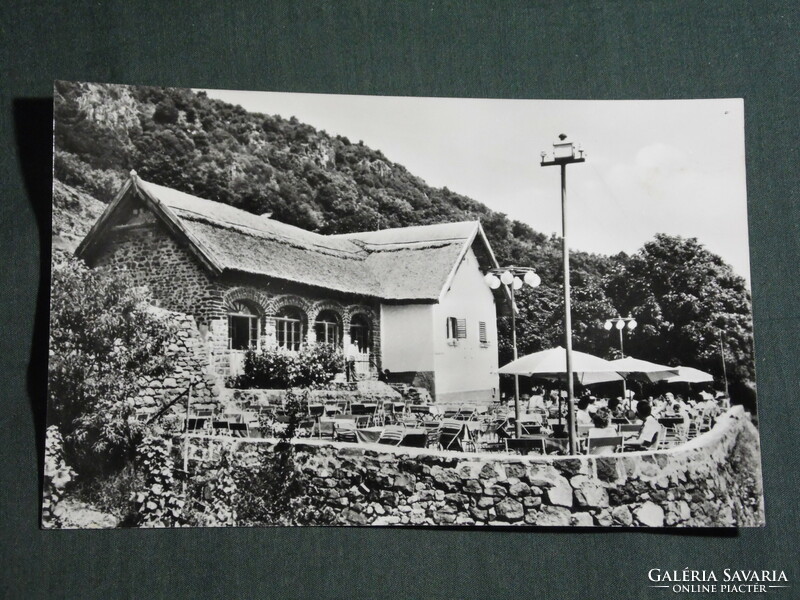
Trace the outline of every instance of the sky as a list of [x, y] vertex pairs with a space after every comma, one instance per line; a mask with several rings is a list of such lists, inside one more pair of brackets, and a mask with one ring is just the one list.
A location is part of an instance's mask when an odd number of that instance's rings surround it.
[[455, 99], [204, 90], [212, 97], [243, 106], [246, 110], [297, 119], [333, 135], [338, 134], [366, 144], [435, 187], [444, 187], [472, 198], [544, 233], [561, 233], [560, 169], [539, 166], [541, 151], [549, 151], [561, 132], [585, 150], [586, 163], [567, 166], [567, 211], [570, 248], [605, 254], [633, 253], [658, 232], [696, 238], [732, 266], [735, 272], [750, 282], [746, 195], [743, 102], [739, 99], [617, 101]]

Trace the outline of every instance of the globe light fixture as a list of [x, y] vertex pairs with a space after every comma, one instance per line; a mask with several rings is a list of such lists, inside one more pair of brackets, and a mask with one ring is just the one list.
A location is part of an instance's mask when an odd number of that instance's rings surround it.
[[[636, 320], [630, 315], [626, 318], [619, 316], [612, 318], [606, 320], [603, 326], [605, 330], [609, 331], [613, 328], [616, 328], [619, 332], [620, 354], [624, 359], [623, 330], [633, 331], [637, 326]], [[623, 377], [623, 398], [627, 400], [627, 388], [625, 379]]]
[[[516, 315], [518, 311], [515, 299], [515, 292], [520, 290], [526, 285], [533, 288], [537, 287], [541, 284], [541, 279], [532, 268], [524, 267], [509, 266], [493, 268], [484, 276], [484, 281], [490, 289], [495, 290], [499, 288], [501, 283], [507, 286], [508, 295], [506, 296], [510, 301], [512, 325], [512, 343], [514, 360], [518, 359], [518, 352], [516, 336]], [[519, 385], [519, 376], [515, 374], [515, 394], [514, 398], [515, 418], [515, 433], [517, 438], [522, 436]]]
[[497, 276], [490, 272], [485, 275], [484, 280], [489, 287], [494, 290], [500, 287], [501, 283], [500, 279]]
[[541, 282], [541, 278], [533, 271], [529, 271], [523, 276], [524, 283], [534, 288], [539, 286]]

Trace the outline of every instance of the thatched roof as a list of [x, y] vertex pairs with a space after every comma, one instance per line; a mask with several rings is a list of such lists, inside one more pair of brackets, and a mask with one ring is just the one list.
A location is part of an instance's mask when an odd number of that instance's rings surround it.
[[114, 221], [112, 215], [129, 198], [139, 197], [163, 220], [174, 234], [183, 237], [204, 265], [214, 272], [239, 272], [303, 283], [317, 287], [393, 301], [438, 301], [446, 290], [464, 253], [475, 244], [481, 245], [480, 254], [493, 263], [494, 258], [478, 221], [429, 225], [341, 235], [321, 235], [225, 205], [144, 181], [134, 175], [103, 214], [79, 247], [78, 255], [89, 255], [97, 247], [105, 231]]

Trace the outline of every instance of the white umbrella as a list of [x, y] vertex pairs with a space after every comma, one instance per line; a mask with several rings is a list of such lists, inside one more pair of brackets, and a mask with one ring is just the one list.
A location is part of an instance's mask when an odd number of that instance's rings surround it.
[[663, 380], [678, 375], [679, 371], [677, 367], [671, 367], [654, 363], [630, 357], [609, 361], [621, 375], [625, 376], [632, 375], [640, 375], [652, 382]]
[[[499, 369], [500, 374], [532, 376], [553, 380], [566, 380], [566, 353], [564, 348], [560, 347], [550, 349], [523, 356]], [[609, 381], [620, 381], [622, 377], [610, 362], [590, 354], [572, 351], [572, 369], [578, 382], [584, 385]]]
[[713, 382], [713, 376], [692, 367], [677, 367], [678, 373], [677, 375], [667, 377], [665, 380], [668, 383], [676, 383], [680, 382], [693, 383], [700, 383]]

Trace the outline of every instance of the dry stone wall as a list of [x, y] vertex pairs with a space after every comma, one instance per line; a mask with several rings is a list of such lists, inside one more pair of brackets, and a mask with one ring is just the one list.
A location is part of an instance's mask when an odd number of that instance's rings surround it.
[[378, 449], [372, 446], [303, 440], [295, 443], [295, 460], [307, 483], [307, 500], [321, 511], [333, 507], [339, 523], [353, 525], [520, 525], [537, 526], [712, 527], [761, 526], [764, 522], [760, 473], [760, 455], [757, 431], [740, 406], [720, 418], [714, 429], [683, 447], [665, 451], [622, 454], [600, 457], [553, 457], [474, 454], [394, 448]]
[[[176, 312], [168, 312], [169, 319], [176, 328], [176, 332], [167, 349], [167, 355], [172, 359], [173, 367], [165, 376], [139, 380], [140, 388], [135, 403], [136, 407], [150, 411], [157, 410], [188, 388], [189, 384], [193, 382], [192, 405], [215, 404], [221, 391], [221, 386], [211, 367], [209, 347], [198, 331], [194, 317]], [[180, 401], [181, 411], [186, 403]]]

